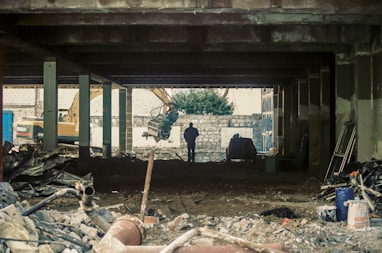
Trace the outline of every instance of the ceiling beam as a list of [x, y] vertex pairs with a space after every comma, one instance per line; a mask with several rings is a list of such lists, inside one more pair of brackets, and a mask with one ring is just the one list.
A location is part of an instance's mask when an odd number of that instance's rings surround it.
[[168, 76], [164, 75], [155, 75], [151, 76], [145, 75], [131, 75], [127, 76], [113, 76], [118, 80], [123, 83], [124, 87], [151, 87], [155, 86], [170, 87], [180, 87], [184, 88], [189, 87], [229, 87], [235, 88], [244, 87], [267, 87], [277, 85], [284, 85], [290, 83], [293, 78], [289, 78], [274, 76], [273, 77], [267, 76], [250, 76], [214, 75], [207, 75], [203, 76], [199, 75], [194, 76], [188, 75], [177, 75], [179, 76], [172, 75]]
[[132, 1], [120, 0], [106, 1], [106, 0], [94, 2], [94, 0], [84, 0], [80, 1], [76, 0], [57, 1], [51, 0], [24, 0], [22, 1], [0, 1], [0, 13], [28, 13], [32, 12], [45, 13], [66, 12], [77, 13], [96, 12], [100, 13], [142, 11], [149, 12], [157, 9], [166, 10], [187, 10], [191, 12], [204, 11], [218, 11], [222, 8], [229, 10], [267, 9], [280, 10], [301, 10], [342, 11], [353, 12], [363, 10], [370, 11], [377, 11], [382, 9], [382, 5], [381, 1], [375, 0], [356, 0], [348, 1], [316, 0], [305, 1], [297, 0], [260, 0], [226, 0], [228, 1], [214, 0], [182, 1], [177, 0], [155, 1]]
[[[109, 12], [106, 16], [104, 12], [96, 13], [77, 12], [73, 13], [51, 13], [29, 12], [33, 14], [22, 14], [15, 16], [11, 16], [14, 20], [14, 25], [22, 26], [108, 26], [154, 25], [179, 26], [187, 25], [200, 26], [223, 25], [293, 25], [344, 24], [351, 25], [355, 24], [376, 25], [382, 24], [382, 7], [381, 11], [373, 10], [365, 13], [362, 9], [357, 12], [352, 13], [335, 10], [287, 9], [266, 9], [256, 10], [234, 9], [193, 9], [189, 10], [175, 9], [167, 9], [145, 10], [134, 9], [127, 13]], [[4, 22], [9, 19], [4, 15]]]
[[90, 74], [90, 79], [99, 83], [110, 82], [119, 87], [119, 84], [111, 80], [96, 73], [93, 73], [89, 70], [80, 65], [65, 58], [61, 56], [43, 48], [35, 45], [29, 42], [13, 36], [2, 31], [0, 31], [0, 44], [1, 44], [7, 47], [11, 47], [16, 48], [20, 51], [39, 57], [42, 61], [47, 58], [53, 57], [57, 59], [60, 65], [64, 66], [75, 73], [80, 74]]
[[[292, 80], [296, 78], [276, 76], [272, 77], [268, 76], [243, 76], [221, 75], [207, 75], [203, 76], [199, 75], [183, 75], [179, 76], [171, 75], [168, 76], [164, 75], [130, 75], [128, 76], [113, 76], [114, 79], [119, 81], [123, 87], [143, 88], [152, 87], [174, 87], [185, 88], [198, 87], [202, 88], [215, 87], [241, 88], [248, 87], [270, 87], [276, 85], [282, 85], [289, 84]], [[9, 85], [41, 85], [43, 82], [43, 76], [5, 76], [3, 80], [4, 84]], [[73, 88], [78, 82], [78, 76], [61, 76], [57, 81], [60, 86], [65, 87], [69, 85]]]
[[285, 25], [253, 26], [247, 25], [245, 26], [229, 26], [195, 27], [182, 26], [172, 27], [161, 26], [147, 27], [140, 26], [130, 27], [110, 26], [74, 27], [63, 26], [58, 29], [55, 27], [14, 27], [18, 34], [22, 34], [22, 38], [29, 41], [36, 40], [38, 37], [38, 42], [49, 46], [108, 45], [109, 47], [122, 45], [127, 48], [139, 44], [155, 47], [158, 43], [162, 45], [175, 43], [179, 45], [183, 44], [190, 45], [200, 44], [217, 45], [224, 43], [246, 43], [254, 45], [264, 43], [291, 43], [320, 44], [347, 45], [370, 42], [371, 35], [374, 31], [372, 26], [366, 25], [317, 25], [313, 26], [309, 25], [301, 25], [297, 26]]
[[168, 64], [205, 66], [214, 65], [212, 66], [237, 65], [237, 66], [244, 65], [290, 65], [290, 63], [304, 65], [326, 65], [333, 60], [333, 54], [329, 52], [326, 53], [322, 52], [302, 52], [298, 53], [294, 52], [272, 52], [274, 53], [264, 52], [249, 53], [247, 52], [208, 52], [210, 53], [197, 52], [183, 53], [164, 52], [160, 53], [128, 53], [124, 54], [120, 53], [100, 53], [96, 55], [89, 54], [79, 54], [78, 57], [83, 64], [99, 65], [106, 64], [119, 65], [123, 64], [133, 66], [145, 65], [149, 67], [155, 65]]

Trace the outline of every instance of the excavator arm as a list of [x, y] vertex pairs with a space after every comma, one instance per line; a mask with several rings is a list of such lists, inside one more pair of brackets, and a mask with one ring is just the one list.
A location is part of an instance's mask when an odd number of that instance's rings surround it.
[[167, 111], [163, 114], [159, 114], [153, 117], [148, 123], [148, 131], [143, 134], [144, 137], [152, 136], [157, 142], [161, 140], [167, 140], [170, 135], [172, 125], [177, 121], [178, 117], [178, 112], [176, 104], [172, 102], [171, 96], [167, 93], [165, 89], [161, 88], [151, 88], [150, 91], [154, 93], [167, 107]]
[[[79, 122], [79, 92], [77, 92], [67, 113], [63, 118], [62, 122], [68, 122], [76, 124], [76, 128], [78, 128]], [[103, 94], [103, 90], [101, 87], [97, 87], [95, 88], [91, 88], [90, 91], [89, 97], [90, 101], [96, 97]]]

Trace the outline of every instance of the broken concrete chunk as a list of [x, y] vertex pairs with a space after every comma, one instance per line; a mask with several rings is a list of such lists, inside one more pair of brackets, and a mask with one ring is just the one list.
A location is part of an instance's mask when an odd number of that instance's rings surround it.
[[97, 238], [98, 233], [98, 229], [88, 226], [84, 224], [80, 224], [80, 230], [86, 235], [94, 239]]
[[79, 253], [76, 249], [72, 249], [66, 248], [66, 249], [61, 252], [63, 253]]
[[42, 244], [44, 245], [39, 245], [38, 249], [39, 251], [39, 253], [56, 253], [50, 246], [49, 244]]
[[0, 209], [12, 204], [16, 204], [18, 201], [18, 197], [17, 193], [13, 190], [12, 186], [7, 182], [0, 182]]
[[38, 253], [38, 246], [36, 242], [27, 242], [30, 240], [36, 239], [36, 234], [35, 230], [30, 236], [30, 231], [26, 228], [18, 223], [16, 219], [14, 219], [3, 212], [0, 212], [0, 238], [8, 238], [5, 243], [8, 248], [13, 252], [27, 253], [31, 253], [35, 252]]

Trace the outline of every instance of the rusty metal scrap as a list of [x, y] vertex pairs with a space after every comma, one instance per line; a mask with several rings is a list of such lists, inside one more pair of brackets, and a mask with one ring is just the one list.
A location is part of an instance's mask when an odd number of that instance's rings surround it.
[[6, 142], [3, 147], [4, 181], [9, 182], [14, 190], [18, 192], [20, 196], [26, 197], [39, 196], [48, 196], [55, 193], [58, 190], [69, 187], [73, 187], [77, 181], [92, 183], [92, 179], [90, 175], [79, 177], [67, 172], [71, 164], [72, 159], [69, 159], [63, 156], [63, 149], [58, 149], [51, 152], [43, 152], [39, 149], [29, 144], [24, 144], [20, 146], [14, 146], [12, 143]]
[[72, 188], [65, 188], [67, 189], [62, 189], [48, 197], [41, 201], [37, 204], [28, 209], [22, 213], [23, 216], [27, 216], [33, 213], [47, 204], [54, 200], [67, 194], [72, 194], [78, 198], [80, 198], [79, 192]]

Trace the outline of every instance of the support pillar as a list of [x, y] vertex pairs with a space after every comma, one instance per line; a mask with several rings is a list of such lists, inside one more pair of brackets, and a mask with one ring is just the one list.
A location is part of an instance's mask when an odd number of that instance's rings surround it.
[[380, 52], [373, 55], [373, 74], [374, 92], [373, 90], [374, 98], [374, 109], [375, 107], [374, 113], [375, 125], [376, 131], [374, 135], [373, 156], [377, 159], [382, 159], [382, 51], [378, 51]]
[[309, 75], [309, 81], [308, 79], [309, 85], [309, 151], [310, 169], [318, 172], [321, 168], [320, 158], [321, 146], [322, 145], [321, 140], [321, 132], [322, 134], [321, 122], [320, 103], [321, 97], [320, 92], [321, 94], [321, 86], [320, 75], [313, 73]]
[[44, 85], [44, 114], [43, 145], [43, 150], [47, 151], [51, 151], [57, 148], [57, 120], [58, 102], [57, 80], [56, 67], [57, 69], [56, 59], [50, 58], [44, 61], [43, 75]]
[[354, 87], [355, 89], [354, 70], [354, 57], [346, 57], [342, 55], [336, 55], [336, 63], [335, 78], [336, 86], [335, 94], [336, 92], [335, 103], [335, 109], [336, 107], [335, 116], [336, 119], [335, 124], [335, 137], [336, 143], [340, 135], [341, 130], [345, 122], [350, 121], [355, 122], [355, 115], [354, 108], [352, 108], [351, 104], [354, 99], [355, 93]]
[[119, 89], [119, 148], [121, 153], [126, 153], [126, 115], [126, 90], [124, 89]]
[[273, 97], [274, 95], [273, 101], [274, 105], [273, 106], [274, 114], [273, 112], [274, 117], [273, 120], [274, 146], [278, 148], [281, 155], [283, 155], [283, 142], [282, 138], [283, 130], [282, 109], [282, 96], [281, 87], [279, 86], [275, 86], [273, 92]]
[[305, 79], [298, 80], [298, 126], [300, 146], [300, 150], [299, 154], [298, 165], [300, 170], [309, 170], [309, 90], [308, 81]]
[[273, 103], [274, 95], [274, 90], [270, 88], [262, 88], [262, 110], [261, 108], [262, 114], [262, 151], [264, 152], [268, 152], [271, 147], [274, 147], [274, 141], [273, 141], [275, 134], [273, 121], [274, 115], [274, 101]]
[[330, 162], [331, 154], [332, 150], [331, 149], [331, 139], [332, 135], [331, 133], [330, 114], [331, 110], [330, 105], [331, 87], [330, 81], [330, 72], [329, 68], [322, 68], [321, 71], [321, 117], [322, 122], [321, 141], [322, 144], [321, 149], [321, 159], [320, 157], [322, 172], [321, 170], [321, 174], [325, 174]]
[[283, 88], [282, 96], [283, 96], [282, 102], [283, 100], [282, 111], [282, 118], [283, 122], [282, 135], [284, 151], [283, 154], [287, 156], [291, 155], [291, 149], [292, 151], [291, 142], [292, 142], [291, 135], [292, 131], [291, 126], [291, 120], [292, 98], [292, 90], [290, 85], [283, 86]]
[[132, 87], [131, 89], [130, 87], [126, 89], [126, 147], [127, 151], [133, 151], [133, 125], [132, 106], [133, 108], [132, 101]]
[[108, 158], [112, 157], [111, 156], [111, 144], [112, 116], [111, 94], [112, 88], [111, 82], [104, 82], [103, 85], [103, 157]]
[[[3, 85], [4, 65], [4, 46], [0, 45], [0, 108], [1, 112], [0, 117], [0, 124], [2, 127], [3, 123]], [[3, 129], [1, 126], [0, 133], [0, 144], [1, 142], [0, 151], [0, 182], [3, 182], [4, 179], [3, 174]]]
[[81, 171], [88, 172], [90, 167], [90, 79], [89, 75], [80, 75], [79, 78], [79, 167]]
[[373, 152], [373, 147], [376, 130], [374, 122], [373, 89], [372, 57], [368, 54], [356, 55], [355, 62], [355, 78], [356, 100], [355, 113], [357, 132], [356, 148], [357, 152], [357, 162], [365, 162], [371, 160]]
[[291, 105], [290, 126], [290, 140], [291, 146], [290, 155], [296, 158], [297, 158], [300, 150], [299, 131], [298, 107], [298, 86], [296, 82], [293, 82], [291, 86], [291, 96], [290, 101]]

